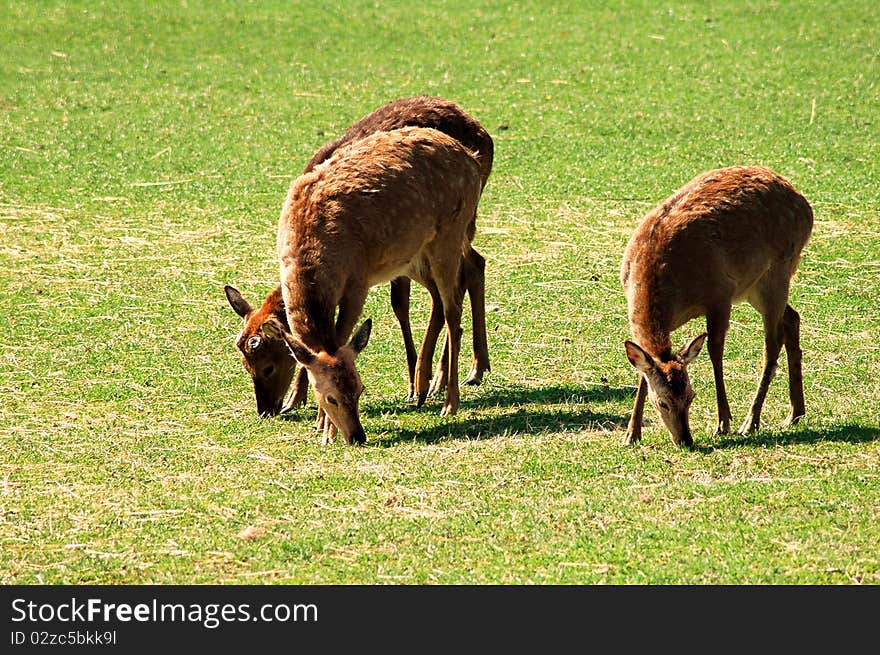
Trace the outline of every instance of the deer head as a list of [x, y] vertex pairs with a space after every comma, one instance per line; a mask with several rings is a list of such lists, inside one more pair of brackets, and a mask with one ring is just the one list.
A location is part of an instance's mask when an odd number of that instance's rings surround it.
[[284, 308], [279, 287], [269, 295], [262, 307], [255, 308], [234, 288], [228, 285], [224, 287], [226, 296], [234, 311], [246, 321], [244, 327], [236, 340], [236, 345], [241, 352], [243, 365], [252, 378], [259, 417], [272, 417], [287, 409], [283, 404], [296, 370], [296, 361], [292, 356], [283, 335], [287, 330], [283, 322]]
[[663, 361], [653, 356], [633, 341], [625, 341], [626, 354], [633, 367], [645, 377], [648, 387], [648, 398], [655, 407], [670, 432], [675, 444], [690, 446], [694, 444], [689, 425], [689, 408], [695, 396], [687, 372], [687, 366], [697, 358], [707, 336], [705, 333], [694, 338], [668, 361]]
[[287, 331], [280, 333], [287, 343], [296, 361], [306, 368], [310, 380], [319, 406], [342, 435], [346, 443], [363, 444], [367, 441], [359, 416], [359, 400], [364, 388], [355, 366], [355, 360], [368, 343], [371, 329], [371, 319], [367, 319], [347, 344], [334, 353], [314, 352]]

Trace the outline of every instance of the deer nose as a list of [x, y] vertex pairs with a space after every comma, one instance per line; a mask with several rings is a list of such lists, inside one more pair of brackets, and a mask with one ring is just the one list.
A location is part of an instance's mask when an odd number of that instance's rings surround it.
[[272, 401], [257, 395], [257, 412], [260, 418], [270, 418], [276, 416], [280, 411], [280, 407], [281, 403]]
[[364, 445], [366, 442], [366, 437], [365, 432], [362, 426], [358, 426], [355, 430], [352, 431], [349, 437], [349, 443], [353, 445]]
[[679, 446], [692, 447], [694, 442], [692, 436], [689, 426], [689, 420], [686, 415], [680, 422], [679, 427], [672, 435], [674, 443]]

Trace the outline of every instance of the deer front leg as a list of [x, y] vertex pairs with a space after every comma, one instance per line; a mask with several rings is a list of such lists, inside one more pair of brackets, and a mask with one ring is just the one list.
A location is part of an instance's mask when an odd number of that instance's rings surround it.
[[450, 312], [446, 311], [447, 317], [447, 328], [451, 343], [448, 362], [449, 369], [448, 382], [446, 390], [446, 401], [440, 416], [448, 416], [456, 413], [460, 400], [460, 395], [458, 370], [458, 361], [462, 331], [458, 326], [460, 323], [461, 313], [459, 308], [457, 312], [453, 312], [451, 317], [449, 317]]
[[723, 374], [723, 357], [725, 340], [729, 325], [731, 306], [726, 306], [722, 308], [707, 314], [708, 348], [713, 370], [717, 404], [718, 421], [717, 434], [727, 434], [730, 430], [730, 422], [732, 417], [726, 392]]
[[[444, 347], [438, 362], [438, 367], [430, 386], [429, 391], [429, 396], [446, 389], [448, 382], [448, 377], [449, 343], [448, 335], [444, 340]], [[463, 329], [459, 327], [459, 342], [463, 334]]]
[[[429, 395], [445, 390], [448, 384], [448, 368], [450, 341], [448, 334], [444, 340], [444, 347], [438, 362], [437, 370], [431, 383], [429, 390]], [[462, 264], [461, 278], [457, 290], [456, 299], [460, 306], [466, 289], [464, 279], [464, 261]], [[464, 331], [459, 327], [459, 341]], [[442, 324], [438, 324], [438, 331], [442, 326]]]
[[325, 420], [323, 430], [323, 434], [321, 444], [322, 446], [326, 446], [332, 443], [334, 438], [337, 433], [337, 429], [335, 425], [327, 418], [325, 413]]
[[768, 318], [765, 314], [765, 339], [763, 371], [749, 412], [740, 429], [740, 433], [745, 435], [760, 429], [760, 415], [771, 382], [777, 371], [778, 357], [782, 346], [783, 334], [782, 319]]
[[[458, 358], [460, 349], [461, 327], [460, 327], [462, 311], [458, 289], [458, 285], [448, 285], [444, 279], [438, 279], [437, 281], [443, 304], [443, 313], [446, 319], [447, 337], [449, 344], [448, 363], [448, 379], [445, 403], [440, 416], [448, 416], [456, 413], [460, 400], [458, 368]], [[456, 274], [452, 279], [457, 280], [458, 276]]]
[[[472, 317], [473, 363], [464, 384], [474, 386], [481, 384], [484, 373], [491, 370], [489, 360], [485, 314], [485, 260], [478, 252], [471, 248], [462, 261], [461, 266], [458, 301], [462, 304], [465, 292], [469, 294]], [[438, 364], [438, 369], [431, 384], [430, 393], [439, 392], [447, 387], [447, 363], [449, 354], [449, 341], [447, 337], [444, 344], [444, 349]]]
[[624, 443], [628, 445], [636, 445], [641, 439], [642, 423], [644, 407], [647, 394], [647, 381], [644, 375], [639, 375], [639, 382], [632, 412], [628, 427], [624, 437]]
[[444, 316], [443, 303], [436, 285], [432, 283], [425, 286], [431, 295], [432, 305], [430, 318], [417, 359], [415, 392], [416, 398], [416, 406], [421, 407], [424, 403], [430, 388], [431, 372], [433, 356], [436, 348], [436, 343], [443, 325]]
[[429, 386], [428, 394], [433, 395], [445, 389], [448, 383], [447, 368], [449, 345], [449, 341], [447, 336], [444, 340], [444, 346], [440, 357], [438, 361], [437, 368]]
[[307, 396], [309, 381], [306, 368], [302, 366], [297, 372], [293, 386], [293, 393], [289, 402], [282, 412], [286, 412], [298, 407], [305, 406], [307, 400]]

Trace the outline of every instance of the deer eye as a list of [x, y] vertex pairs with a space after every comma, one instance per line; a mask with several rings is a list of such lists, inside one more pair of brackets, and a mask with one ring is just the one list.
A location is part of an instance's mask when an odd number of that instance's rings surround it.
[[338, 401], [333, 397], [331, 396], [327, 396], [327, 401], [332, 405], [336, 406], [338, 405]]
[[667, 411], [670, 409], [668, 404], [666, 402], [662, 401], [658, 401], [658, 404], [660, 408]]
[[257, 350], [262, 344], [262, 339], [258, 336], [251, 336], [247, 341], [247, 348], [252, 351]]

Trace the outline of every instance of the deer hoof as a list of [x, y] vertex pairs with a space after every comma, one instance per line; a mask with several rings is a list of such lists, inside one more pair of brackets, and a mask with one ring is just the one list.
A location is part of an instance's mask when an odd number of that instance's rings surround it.
[[424, 405], [426, 399], [428, 394], [426, 393], [417, 393], [416, 396], [416, 407], [420, 407]]
[[632, 430], [628, 430], [625, 434], [622, 442], [626, 445], [637, 445], [641, 440], [641, 435], [639, 432]]
[[281, 414], [285, 414], [289, 413], [298, 408], [305, 407], [306, 403], [305, 397], [300, 400], [293, 398], [287, 404], [283, 406], [279, 413]]
[[430, 395], [440, 392], [446, 388], [448, 380], [444, 366], [439, 366], [429, 386], [428, 393]]
[[787, 428], [797, 424], [805, 415], [805, 413], [799, 413], [797, 414], [793, 411], [789, 413], [789, 414], [785, 420], [782, 424], [782, 428]]
[[457, 411], [457, 407], [451, 404], [446, 404], [441, 411], [440, 416], [443, 417], [454, 415]]
[[760, 418], [749, 415], [740, 427], [739, 432], [742, 435], [748, 435], [759, 430], [760, 426]]

